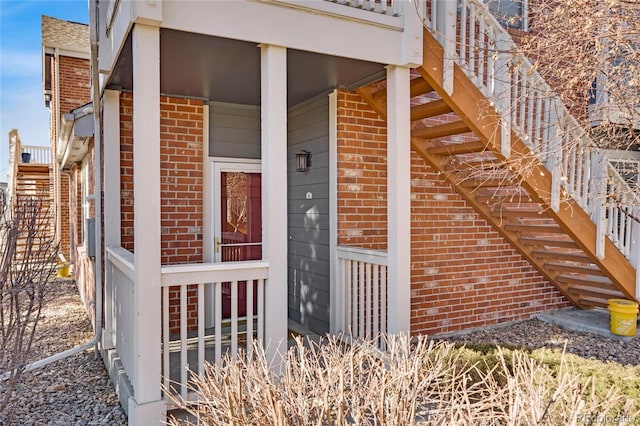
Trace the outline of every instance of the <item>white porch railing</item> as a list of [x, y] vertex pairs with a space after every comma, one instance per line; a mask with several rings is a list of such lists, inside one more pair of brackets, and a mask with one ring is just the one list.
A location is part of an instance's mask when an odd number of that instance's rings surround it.
[[338, 246], [336, 250], [337, 263], [336, 274], [336, 291], [340, 292], [340, 296], [333, 299], [338, 302], [339, 306], [334, 307], [337, 324], [336, 330], [352, 338], [362, 340], [376, 340], [381, 349], [384, 343], [379, 337], [381, 333], [388, 333], [388, 296], [389, 291], [387, 277], [387, 253], [383, 251], [358, 248], [354, 247]]
[[108, 270], [106, 276], [111, 277], [113, 293], [112, 308], [112, 320], [111, 329], [114, 333], [113, 337], [115, 346], [123, 366], [132, 383], [137, 382], [134, 351], [134, 324], [138, 317], [134, 309], [135, 293], [135, 278], [134, 257], [133, 253], [121, 247], [106, 249], [107, 259], [106, 266]]
[[51, 164], [51, 148], [49, 147], [42, 146], [22, 145], [22, 153], [30, 153], [31, 155], [30, 164]]
[[[191, 264], [162, 266], [162, 366], [165, 389], [174, 389], [186, 400], [188, 396], [188, 384], [191, 371], [203, 374], [205, 361], [220, 363], [223, 355], [228, 351], [232, 358], [237, 357], [238, 347], [244, 347], [249, 357], [255, 340], [264, 344], [264, 295], [268, 272], [268, 261], [247, 261], [204, 264]], [[245, 306], [238, 306], [238, 293], [244, 293]]]
[[398, 4], [399, 0], [324, 0], [330, 2], [344, 5], [364, 10], [382, 14], [387, 14], [393, 16], [397, 16], [400, 12]]
[[638, 269], [639, 260], [630, 255], [633, 240], [620, 232], [629, 232], [630, 226], [625, 225], [629, 219], [628, 208], [619, 203], [612, 203], [612, 194], [629, 194], [630, 188], [625, 180], [616, 178], [608, 162], [585, 130], [569, 112], [561, 100], [535, 69], [528, 59], [519, 52], [516, 43], [480, 0], [459, 0], [455, 2], [432, 0], [427, 5], [425, 22], [444, 49], [443, 82], [444, 90], [453, 91], [453, 65], [458, 65], [499, 112], [501, 123], [501, 152], [508, 158], [510, 154], [510, 133], [512, 129], [551, 172], [552, 185], [551, 208], [557, 212], [560, 205], [560, 196], [562, 189], [591, 215], [597, 226], [598, 239], [597, 255], [604, 258], [604, 239], [607, 235]]

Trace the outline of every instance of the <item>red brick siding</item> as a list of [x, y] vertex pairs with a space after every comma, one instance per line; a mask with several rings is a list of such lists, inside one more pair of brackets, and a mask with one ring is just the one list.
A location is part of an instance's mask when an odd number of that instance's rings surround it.
[[[91, 101], [90, 90], [90, 77], [89, 60], [64, 56], [60, 56], [58, 64], [59, 74], [56, 74], [55, 60], [51, 58], [52, 70], [52, 110], [50, 126], [51, 130], [51, 145], [55, 156], [57, 148], [58, 130], [56, 126], [58, 117]], [[69, 261], [75, 258], [74, 244], [70, 239], [78, 237], [72, 233], [74, 227], [71, 223], [75, 216], [70, 210], [70, 189], [73, 189], [73, 178], [66, 174], [61, 174], [55, 163], [52, 176], [54, 183], [54, 191], [58, 190], [60, 194], [60, 206], [56, 205], [55, 209], [60, 209], [60, 235], [62, 252]], [[56, 188], [55, 183], [59, 174], [60, 176], [60, 188]], [[60, 99], [58, 104], [55, 96], [58, 90]]]
[[[411, 334], [450, 332], [466, 328], [526, 318], [537, 312], [569, 306], [567, 300], [457, 194], [452, 186], [438, 176], [434, 170], [413, 152], [411, 175], [412, 182], [411, 227]], [[386, 136], [385, 125], [358, 95], [343, 91], [338, 96], [338, 212], [339, 244], [386, 249]]]
[[[161, 119], [161, 256], [162, 264], [202, 262], [203, 224], [203, 106], [202, 101], [161, 97], [160, 115]], [[180, 325], [180, 291], [178, 287], [170, 289], [169, 324], [171, 332], [178, 332]], [[187, 293], [187, 326], [190, 330], [196, 328], [198, 315], [197, 304], [197, 286], [189, 286]]]
[[[161, 122], [160, 137], [161, 243], [161, 261], [163, 265], [172, 264], [202, 262], [203, 194], [204, 189], [203, 174], [203, 101], [176, 98], [162, 96], [160, 108]], [[133, 230], [133, 137], [132, 131], [133, 107], [132, 94], [122, 93], [120, 100], [121, 164], [121, 215], [122, 247], [134, 251]], [[180, 296], [178, 288], [170, 291], [170, 327], [172, 333], [179, 330], [180, 323], [179, 300]], [[188, 292], [188, 326], [192, 329], [197, 323], [197, 291], [195, 286], [190, 286]]]
[[342, 91], [338, 99], [338, 119], [337, 129], [339, 154], [338, 159], [338, 244], [351, 245], [372, 249], [385, 249], [387, 244], [387, 206], [386, 139], [386, 122], [380, 118], [359, 95]]
[[161, 97], [161, 105], [160, 109], [161, 121], [160, 135], [161, 139], [161, 252], [162, 264], [189, 263], [202, 262], [203, 193], [203, 101]]
[[122, 92], [120, 96], [120, 180], [121, 202], [121, 246], [130, 251], [134, 252], [133, 227], [134, 216], [133, 207], [133, 97], [131, 93]]
[[60, 86], [60, 111], [62, 114], [67, 113], [74, 109], [91, 101], [90, 90], [90, 76], [89, 59], [84, 59], [61, 56], [59, 58]]

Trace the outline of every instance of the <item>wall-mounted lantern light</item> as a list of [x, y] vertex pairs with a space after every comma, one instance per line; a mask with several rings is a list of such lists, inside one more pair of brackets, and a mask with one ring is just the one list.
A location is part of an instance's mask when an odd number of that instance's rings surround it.
[[304, 172], [308, 169], [307, 168], [311, 166], [311, 153], [305, 150], [301, 150], [296, 154], [297, 166], [296, 171], [299, 172]]

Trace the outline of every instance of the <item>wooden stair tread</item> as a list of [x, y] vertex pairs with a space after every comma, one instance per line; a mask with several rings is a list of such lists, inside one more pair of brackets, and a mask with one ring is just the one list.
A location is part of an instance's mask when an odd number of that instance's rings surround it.
[[575, 294], [583, 294], [589, 296], [596, 296], [594, 297], [603, 296], [609, 298], [623, 298], [624, 296], [622, 293], [613, 287], [609, 289], [603, 288], [593, 287], [582, 285], [576, 285], [569, 287], [568, 292]]
[[545, 225], [523, 224], [508, 224], [504, 226], [507, 230], [515, 232], [525, 232], [537, 234], [538, 233], [560, 233], [564, 234], [564, 230], [560, 227], [556, 225]]
[[544, 264], [547, 269], [556, 271], [583, 274], [590, 276], [605, 276], [605, 274], [598, 268], [594, 266], [590, 265], [569, 264], [565, 263], [547, 262]]
[[511, 179], [502, 177], [497, 178], [487, 178], [485, 179], [481, 178], [465, 179], [461, 179], [460, 185], [467, 188], [495, 187], [503, 188], [506, 187], [513, 186], [516, 184]]
[[427, 81], [420, 77], [410, 80], [410, 97], [414, 97], [422, 95], [433, 91], [433, 88]]
[[[504, 170], [504, 164], [499, 161], [494, 159], [462, 161], [455, 159], [448, 163], [445, 167], [447, 171], [467, 171], [471, 170], [476, 171], [497, 171]], [[487, 147], [483, 147], [483, 149], [479, 151], [472, 151], [467, 153], [480, 152]], [[447, 152], [439, 155], [452, 155]], [[468, 152], [462, 152], [459, 154], [465, 154]], [[483, 146], [482, 142], [480, 142]]]
[[579, 296], [578, 303], [583, 307], [587, 306], [588, 307], [595, 307], [608, 308], [608, 300], [603, 298], [588, 296]]
[[462, 121], [457, 121], [428, 127], [412, 130], [412, 136], [417, 138], [432, 139], [459, 134], [466, 133], [470, 131], [469, 127]]
[[537, 237], [529, 237], [521, 236], [519, 239], [520, 243], [527, 245], [540, 246], [547, 246], [567, 248], [578, 249], [578, 245], [572, 240], [566, 240], [548, 239]]
[[450, 156], [471, 153], [476, 152], [480, 152], [486, 149], [486, 145], [480, 141], [474, 141], [472, 142], [468, 142], [427, 148], [427, 153], [431, 155], [445, 155]]
[[556, 251], [540, 249], [536, 249], [531, 252], [532, 256], [540, 258], [561, 259], [570, 261], [583, 262], [588, 262], [590, 259], [581, 251], [570, 252], [564, 251]]
[[503, 207], [495, 208], [491, 211], [496, 217], [500, 217], [505, 218], [505, 217], [516, 218], [522, 218], [526, 217], [531, 218], [543, 218], [547, 217], [545, 211], [540, 209], [509, 208], [501, 208]]
[[563, 284], [584, 285], [593, 287], [604, 288], [611, 288], [612, 284], [609, 278], [600, 276], [590, 276], [568, 275], [561, 274], [556, 277], [556, 281]]
[[437, 100], [418, 105], [412, 106], [411, 109], [411, 121], [414, 121], [437, 116], [453, 112], [451, 108], [443, 99]]

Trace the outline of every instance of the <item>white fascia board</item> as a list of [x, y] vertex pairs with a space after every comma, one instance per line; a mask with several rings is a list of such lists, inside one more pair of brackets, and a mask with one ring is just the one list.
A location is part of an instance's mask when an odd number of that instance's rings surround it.
[[[163, 6], [163, 18], [162, 27], [183, 31], [279, 46], [313, 52], [387, 64], [405, 65], [406, 57], [402, 50], [404, 34], [401, 23], [397, 28], [370, 21], [357, 20], [345, 14], [338, 17], [334, 14], [322, 13], [316, 9], [291, 7], [290, 2], [279, 3], [243, 0], [214, 2], [183, 2], [166, 2]], [[357, 10], [349, 11], [349, 7], [339, 6], [351, 13], [360, 12], [375, 19], [375, 13]], [[385, 17], [395, 19], [402, 23], [402, 17]]]
[[62, 45], [49, 45], [43, 46], [44, 54], [55, 54], [55, 50], [57, 47], [59, 56], [71, 57], [75, 58], [86, 59], [90, 59], [90, 50], [79, 49], [75, 47], [71, 46], [67, 46], [60, 44]]
[[[122, 1], [118, 3], [118, 8], [114, 11], [115, 15], [111, 23], [109, 36], [105, 35], [102, 25], [100, 29], [101, 34], [99, 40], [98, 68], [100, 73], [100, 92], [104, 91], [106, 83], [109, 79], [115, 64], [126, 41], [128, 35], [133, 25], [133, 14], [132, 7], [129, 1]], [[91, 31], [95, 31], [92, 27]]]

